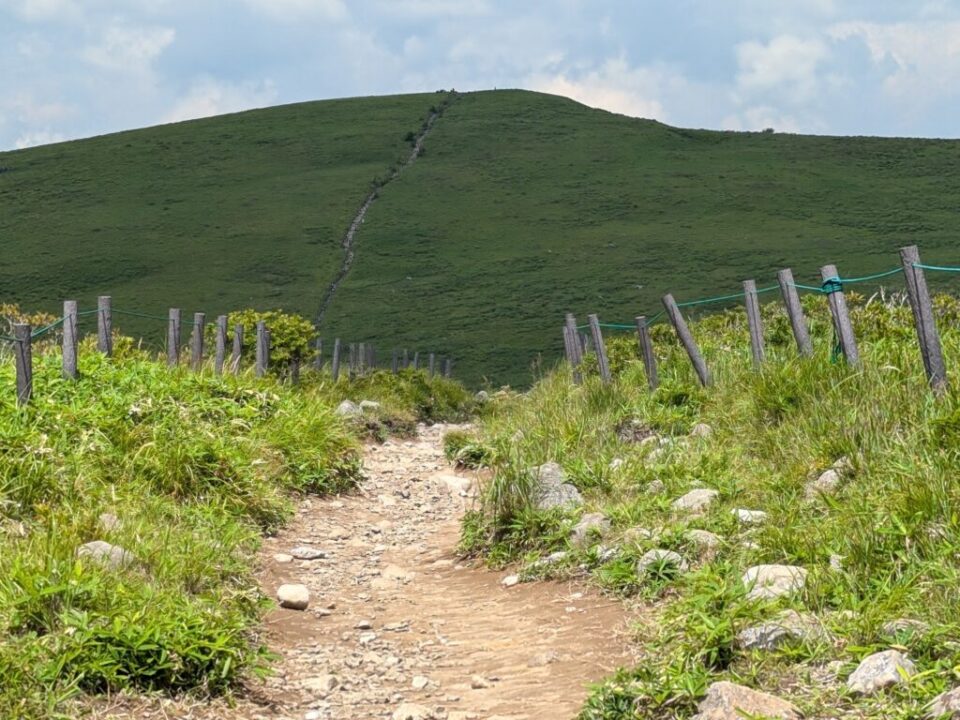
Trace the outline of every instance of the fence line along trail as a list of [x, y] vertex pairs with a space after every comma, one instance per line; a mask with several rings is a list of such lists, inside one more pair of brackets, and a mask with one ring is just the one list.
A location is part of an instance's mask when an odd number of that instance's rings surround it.
[[261, 553], [260, 580], [265, 593], [274, 597], [282, 585], [304, 585], [310, 596], [306, 610], [276, 608], [268, 614], [264, 641], [281, 656], [275, 676], [262, 685], [251, 683], [248, 694], [233, 708], [223, 702], [126, 700], [117, 697], [99, 707], [94, 718], [151, 718], [337, 720], [375, 718], [435, 718], [439, 720], [551, 720], [574, 717], [587, 695], [587, 684], [608, 676], [616, 667], [632, 663], [627, 651], [629, 613], [619, 601], [598, 597], [596, 591], [573, 583], [502, 584], [505, 575], [462, 560], [456, 554], [462, 512], [474, 502], [477, 475], [454, 471], [443, 459], [442, 438], [449, 426], [421, 427], [419, 438], [368, 446], [364, 460], [368, 480], [356, 495], [302, 501], [295, 518], [279, 536], [265, 540]]

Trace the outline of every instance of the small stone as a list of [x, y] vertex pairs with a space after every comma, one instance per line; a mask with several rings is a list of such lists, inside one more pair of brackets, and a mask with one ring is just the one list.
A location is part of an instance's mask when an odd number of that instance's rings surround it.
[[822, 473], [818, 478], [808, 483], [805, 487], [805, 497], [809, 500], [815, 499], [818, 495], [823, 494], [829, 495], [834, 493], [839, 487], [842, 481], [842, 474], [836, 470], [831, 468]]
[[77, 550], [76, 555], [80, 558], [88, 558], [92, 561], [113, 569], [123, 568], [136, 562], [136, 557], [130, 552], [121, 547], [102, 541], [98, 540], [83, 544]]
[[368, 400], [364, 400], [359, 403], [359, 408], [361, 412], [373, 411], [378, 410], [381, 406], [379, 402], [372, 401]]
[[690, 437], [699, 438], [708, 438], [713, 434], [713, 430], [711, 426], [705, 423], [698, 423], [693, 427], [689, 433]]
[[430, 681], [427, 677], [418, 675], [413, 677], [411, 685], [414, 690], [423, 690], [429, 685]]
[[304, 720], [321, 720], [321, 712], [314, 710], [307, 712], [304, 716]]
[[298, 546], [290, 551], [290, 553], [294, 558], [302, 560], [313, 560], [327, 557], [327, 553], [323, 551], [307, 546]]
[[479, 675], [472, 675], [471, 678], [471, 689], [485, 689], [491, 687], [490, 682], [485, 678]]
[[566, 481], [566, 477], [562, 469], [557, 463], [550, 462], [536, 468], [536, 475], [539, 486], [536, 502], [537, 508], [543, 510], [566, 506], [578, 506], [582, 504], [582, 498], [577, 488]]
[[432, 710], [423, 706], [410, 703], [402, 703], [394, 712], [392, 716], [392, 720], [436, 720], [436, 717]]
[[475, 394], [474, 398], [476, 402], [481, 404], [485, 403], [489, 401], [490, 397], [488, 391], [480, 390]]
[[688, 569], [688, 563], [676, 552], [664, 549], [654, 549], [647, 552], [638, 560], [636, 568], [637, 575], [643, 575], [662, 568], [669, 567], [679, 572], [686, 572]]
[[323, 674], [315, 677], [305, 679], [301, 681], [301, 687], [307, 690], [324, 695], [328, 694], [339, 686], [339, 682], [337, 678], [330, 674]]
[[884, 637], [890, 639], [896, 639], [907, 636], [920, 635], [927, 633], [930, 629], [929, 624], [919, 620], [907, 618], [898, 618], [882, 624], [881, 632]]
[[896, 650], [888, 650], [872, 654], [865, 658], [848, 678], [846, 684], [849, 691], [856, 694], [867, 695], [899, 683], [915, 673], [915, 667], [912, 661], [900, 652]]
[[798, 708], [792, 704], [775, 696], [725, 681], [713, 683], [708, 689], [706, 696], [698, 705], [698, 713], [691, 720], [742, 720], [747, 717], [764, 718], [768, 720], [801, 720], [802, 716]]
[[359, 417], [362, 413], [360, 407], [351, 401], [349, 400], [345, 400], [339, 404], [335, 411], [338, 416], [348, 418], [354, 418]]
[[645, 488], [644, 492], [649, 495], [659, 495], [665, 493], [665, 485], [662, 481], [658, 479], [654, 479]]
[[940, 694], [929, 704], [927, 717], [931, 720], [939, 720], [942, 718], [960, 718], [960, 687], [958, 687]]
[[707, 509], [715, 500], [719, 496], [719, 492], [715, 490], [707, 488], [699, 488], [690, 491], [673, 502], [672, 506], [674, 510], [689, 513], [700, 513]]
[[574, 546], [584, 546], [589, 544], [592, 539], [597, 538], [601, 538], [610, 530], [611, 524], [609, 520], [601, 513], [588, 513], [583, 516], [571, 532], [571, 541]]
[[742, 581], [748, 589], [747, 599], [753, 600], [760, 599], [771, 599], [792, 594], [802, 589], [805, 585], [807, 570], [798, 566], [776, 565], [759, 565], [749, 568], [742, 577]]
[[372, 623], [368, 620], [361, 620], [355, 624], [354, 628], [360, 630], [369, 630], [373, 628]]
[[512, 587], [517, 585], [520, 581], [519, 575], [514, 574], [504, 577], [501, 581], [501, 585], [506, 588]]
[[543, 667], [559, 661], [559, 656], [556, 652], [551, 650], [534, 656], [528, 660], [527, 665], [532, 668], [537, 667]]
[[711, 532], [699, 529], [691, 529], [685, 532], [684, 537], [689, 543], [696, 546], [702, 559], [710, 558], [714, 556], [723, 542], [721, 537]]
[[279, 564], [288, 564], [293, 562], [294, 558], [292, 555], [285, 553], [276, 553], [273, 557], [274, 561]]
[[614, 471], [618, 469], [623, 466], [625, 461], [621, 458], [618, 457], [611, 460], [609, 464], [609, 469]]
[[844, 568], [843, 567], [843, 563], [844, 557], [837, 554], [831, 554], [829, 557], [829, 568], [835, 572], [842, 572]]
[[377, 639], [377, 635], [372, 632], [364, 632], [359, 636], [358, 640], [360, 644], [364, 646], [368, 645], [372, 643]]
[[98, 518], [98, 525], [104, 532], [109, 533], [121, 529], [122, 524], [119, 518], [113, 513], [106, 512], [100, 514]]
[[299, 584], [284, 584], [279, 587], [277, 591], [277, 598], [281, 607], [289, 609], [303, 611], [309, 606], [310, 596], [309, 591], [306, 586]]
[[759, 510], [738, 509], [731, 510], [731, 514], [733, 514], [741, 524], [748, 525], [753, 525], [763, 523], [767, 517], [767, 513]]

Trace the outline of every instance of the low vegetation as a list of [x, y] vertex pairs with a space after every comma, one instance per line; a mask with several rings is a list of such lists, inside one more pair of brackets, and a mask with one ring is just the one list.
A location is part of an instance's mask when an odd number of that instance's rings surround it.
[[[957, 462], [960, 457], [960, 389], [955, 385], [938, 401], [926, 385], [909, 309], [898, 296], [849, 296], [864, 366], [858, 371], [832, 356], [833, 334], [823, 297], [804, 297], [817, 352], [813, 359], [797, 358], [787, 318], [775, 303], [763, 307], [769, 360], [758, 372], [752, 368], [743, 309], [707, 317], [691, 325], [717, 381], [702, 389], [668, 326], [653, 328], [661, 374], [660, 388], [650, 393], [633, 336], [609, 339], [615, 381], [605, 388], [589, 369], [583, 386], [574, 386], [567, 366], [548, 373], [529, 393], [492, 400], [477, 441], [495, 471], [480, 508], [465, 518], [462, 547], [496, 565], [519, 563], [524, 578], [587, 576], [610, 593], [653, 601], [656, 612], [635, 627], [643, 660], [594, 689], [580, 720], [691, 718], [711, 682], [729, 680], [789, 699], [809, 717], [918, 718], [935, 695], [956, 686], [960, 658], [960, 590]], [[847, 689], [846, 680], [864, 656], [893, 647], [915, 662], [916, 673], [885, 690], [861, 696]], [[754, 599], [742, 577], [747, 568], [764, 564], [794, 565], [808, 571], [803, 587], [779, 597]], [[742, 633], [787, 611], [792, 609], [817, 628], [768, 649], [751, 648]], [[537, 466], [556, 462], [584, 500], [543, 508]], [[960, 302], [943, 295], [935, 300], [949, 368], [960, 364]], [[698, 487], [718, 493], [700, 512], [683, 511], [674, 502]]]
[[[269, 671], [270, 656], [259, 637], [258, 618], [271, 601], [260, 594], [251, 570], [259, 538], [283, 525], [298, 494], [347, 492], [361, 480], [359, 441], [374, 423], [380, 435], [398, 427], [413, 433], [417, 421], [461, 418], [469, 411], [470, 395], [453, 382], [409, 370], [397, 377], [382, 373], [334, 385], [327, 376], [305, 371], [299, 389], [248, 374], [218, 378], [209, 370], [199, 373], [165, 367], [128, 338], [116, 337], [114, 359], [102, 358], [87, 339], [80, 351], [81, 380], [73, 383], [60, 379], [60, 358], [52, 343], [38, 347], [33, 404], [18, 409], [14, 403], [12, 362], [0, 357], [0, 362], [0, 455], [0, 715], [4, 718], [72, 717], [70, 699], [83, 694], [125, 690], [210, 695], [230, 692], [243, 681]], [[342, 418], [335, 409], [346, 398], [380, 403], [357, 419]], [[79, 549], [99, 540], [115, 547], [113, 556], [98, 558]]]

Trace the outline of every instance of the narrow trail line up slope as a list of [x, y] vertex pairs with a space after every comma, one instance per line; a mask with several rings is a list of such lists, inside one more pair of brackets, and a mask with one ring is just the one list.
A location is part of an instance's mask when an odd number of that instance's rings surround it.
[[368, 194], [350, 223], [341, 245], [344, 251], [343, 261], [337, 274], [324, 295], [317, 316], [317, 324], [320, 325], [338, 289], [351, 270], [355, 255], [355, 241], [356, 235], [370, 208], [377, 199], [382, 188], [400, 176], [406, 168], [413, 164], [422, 153], [425, 140], [441, 115], [456, 97], [456, 93], [451, 93], [437, 106], [431, 110], [419, 133], [415, 136], [411, 152], [406, 159], [394, 168], [388, 177]]
[[[304, 583], [311, 592], [311, 606], [304, 612], [276, 608], [267, 618], [266, 643], [281, 656], [276, 675], [235, 706], [169, 703], [162, 706], [116, 708], [99, 718], [193, 718], [205, 720], [332, 720], [390, 718], [406, 703], [420, 706], [436, 720], [558, 720], [575, 717], [587, 694], [587, 686], [632, 660], [625, 651], [628, 615], [620, 602], [601, 597], [586, 587], [565, 583], [533, 583], [503, 588], [500, 574], [459, 562], [455, 554], [460, 520], [475, 478], [455, 475], [442, 456], [443, 425], [421, 429], [420, 439], [369, 447], [365, 464], [369, 478], [361, 494], [336, 499], [306, 500], [284, 533], [264, 542], [261, 579], [265, 593], [273, 594], [281, 583]], [[320, 549], [326, 556], [312, 560], [289, 560], [298, 545]]]

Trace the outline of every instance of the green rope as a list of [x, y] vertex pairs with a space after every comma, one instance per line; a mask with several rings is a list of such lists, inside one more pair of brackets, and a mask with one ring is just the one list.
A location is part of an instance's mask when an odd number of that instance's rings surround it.
[[960, 267], [942, 266], [927, 265], [914, 262], [913, 267], [924, 270], [955, 273], [960, 273]]
[[55, 329], [63, 324], [66, 319], [62, 317], [50, 324], [31, 333], [31, 338], [34, 339], [38, 338]]
[[820, 292], [829, 295], [838, 292], [842, 292], [843, 288], [843, 283], [838, 276], [828, 278], [824, 279]]
[[845, 284], [853, 284], [872, 281], [897, 274], [902, 272], [902, 267], [898, 267], [891, 270], [882, 272], [867, 276], [850, 278], [836, 278], [841, 282]]
[[124, 315], [167, 322], [169, 319], [168, 317], [160, 316], [138, 312], [119, 309], [113, 309], [112, 312], [116, 314]]
[[686, 307], [709, 304], [746, 297], [744, 292], [734, 294], [714, 297], [697, 300], [677, 303], [677, 307]]

